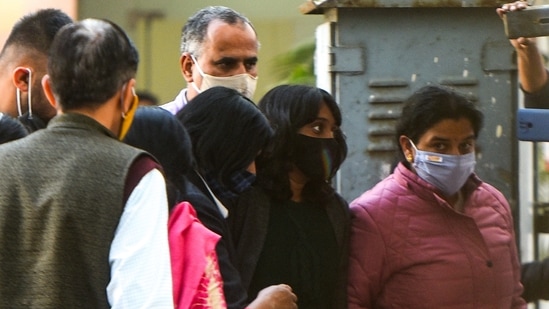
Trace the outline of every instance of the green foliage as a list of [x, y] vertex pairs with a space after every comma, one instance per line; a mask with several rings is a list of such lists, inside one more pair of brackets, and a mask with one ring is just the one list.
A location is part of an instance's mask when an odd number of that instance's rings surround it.
[[537, 143], [536, 145], [537, 157], [537, 165], [538, 179], [540, 183], [544, 183], [545, 184], [549, 183], [549, 174], [548, 163], [545, 158], [546, 156], [545, 151], [548, 151], [544, 149], [546, 149], [542, 143]]
[[281, 54], [274, 59], [274, 66], [271, 71], [281, 80], [276, 84], [302, 84], [314, 86], [316, 83], [316, 79], [314, 73], [314, 59], [315, 43], [313, 42], [301, 45], [285, 53]]

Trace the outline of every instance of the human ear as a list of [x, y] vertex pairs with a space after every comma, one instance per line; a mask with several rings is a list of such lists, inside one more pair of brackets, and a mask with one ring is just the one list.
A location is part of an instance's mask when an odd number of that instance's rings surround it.
[[14, 84], [14, 86], [23, 92], [27, 92], [32, 82], [30, 79], [31, 73], [32, 72], [30, 68], [24, 67], [19, 66], [14, 69], [12, 76], [12, 80]]
[[193, 78], [192, 69], [193, 63], [194, 63], [190, 55], [190, 53], [186, 52], [181, 55], [180, 60], [180, 66], [181, 72], [185, 80], [189, 83], [193, 82]]
[[55, 96], [51, 87], [51, 80], [48, 74], [44, 75], [41, 82], [43, 90], [47, 99], [52, 106], [56, 109], [58, 109], [57, 104], [58, 106]]
[[406, 160], [411, 163], [413, 162], [414, 154], [410, 139], [406, 136], [402, 134], [399, 138], [399, 141], [400, 147]]

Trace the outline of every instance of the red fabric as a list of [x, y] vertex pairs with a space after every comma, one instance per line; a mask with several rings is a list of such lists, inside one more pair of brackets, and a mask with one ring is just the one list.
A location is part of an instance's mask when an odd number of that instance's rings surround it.
[[148, 155], [140, 155], [132, 164], [130, 168], [126, 177], [124, 191], [123, 200], [123, 204], [125, 205], [130, 195], [133, 191], [137, 185], [146, 174], [153, 169], [157, 169], [161, 171], [162, 169], [160, 165], [153, 158]]
[[182, 202], [175, 206], [170, 215], [168, 224], [169, 230], [169, 239], [172, 268], [174, 304], [176, 308], [226, 308], [222, 288], [222, 284], [215, 252], [215, 247], [220, 237], [206, 228], [197, 218], [195, 210], [189, 202]]

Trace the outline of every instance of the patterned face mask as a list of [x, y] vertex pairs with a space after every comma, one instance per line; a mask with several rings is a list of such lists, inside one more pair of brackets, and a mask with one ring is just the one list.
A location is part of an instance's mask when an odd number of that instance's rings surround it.
[[204, 178], [215, 195], [223, 199], [229, 199], [238, 197], [238, 195], [246, 190], [251, 187], [254, 183], [256, 179], [256, 175], [244, 170], [233, 173], [227, 183], [223, 184], [209, 173], [207, 172], [204, 173]]

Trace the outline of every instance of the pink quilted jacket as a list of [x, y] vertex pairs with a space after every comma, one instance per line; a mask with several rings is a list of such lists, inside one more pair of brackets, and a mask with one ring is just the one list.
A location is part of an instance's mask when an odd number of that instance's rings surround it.
[[349, 297], [349, 308], [454, 308], [458, 309], [501, 308], [527, 308], [521, 296], [520, 269], [513, 229], [513, 222], [509, 206], [503, 195], [493, 187], [472, 176], [466, 185], [464, 213], [455, 212], [441, 197], [434, 193], [436, 189], [400, 164], [394, 173], [363, 194], [351, 203], [352, 221], [348, 293]]

